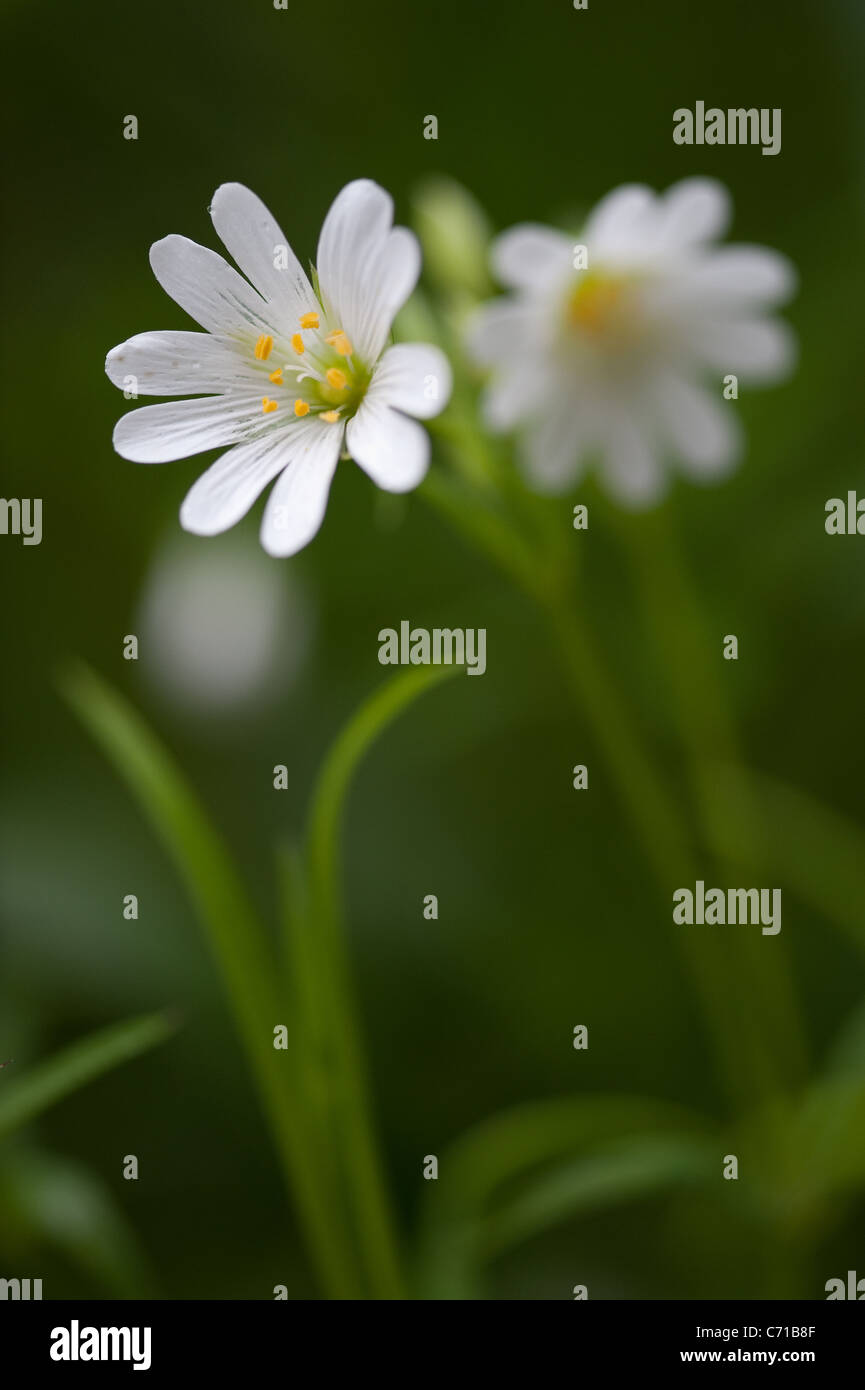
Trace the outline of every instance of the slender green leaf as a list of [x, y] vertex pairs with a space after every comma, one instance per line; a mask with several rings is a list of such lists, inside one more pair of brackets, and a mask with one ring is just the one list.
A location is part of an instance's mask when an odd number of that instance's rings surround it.
[[859, 1077], [865, 1076], [865, 1000], [843, 1021], [835, 1038], [827, 1060], [826, 1071], [828, 1075]]
[[287, 1183], [295, 1188], [299, 1208], [322, 1280], [334, 1297], [355, 1297], [358, 1291], [339, 1222], [316, 1160], [309, 1117], [292, 1092], [289, 1056], [273, 1048], [273, 1028], [284, 1021], [278, 973], [263, 929], [221, 839], [176, 764], [142, 718], [123, 697], [82, 664], [65, 672], [60, 685], [69, 703], [130, 788], [174, 862], [196, 908], [215, 959], [273, 1131]]
[[49, 1059], [14, 1076], [5, 1074], [9, 1079], [0, 1079], [0, 1139], [29, 1122], [56, 1103], [73, 1094], [81, 1087], [118, 1066], [137, 1057], [168, 1038], [174, 1030], [174, 1025], [164, 1014], [144, 1016], [109, 1026], [71, 1045]]
[[29, 1147], [14, 1146], [4, 1153], [0, 1173], [0, 1213], [14, 1229], [19, 1242], [26, 1242], [27, 1249], [45, 1244], [62, 1251], [72, 1263], [98, 1282], [109, 1294], [123, 1298], [151, 1298], [155, 1296], [154, 1276], [109, 1184], [76, 1161]]
[[520, 1194], [510, 1197], [488, 1217], [481, 1239], [486, 1256], [498, 1254], [578, 1214], [598, 1211], [663, 1190], [701, 1184], [717, 1179], [717, 1148], [688, 1134], [637, 1135], [584, 1158], [555, 1167], [531, 1179]]
[[[606, 1163], [612, 1145], [628, 1142], [648, 1144], [651, 1135], [683, 1144], [691, 1137], [695, 1145], [711, 1131], [706, 1120], [681, 1107], [640, 1097], [598, 1096], [567, 1097], [520, 1106], [482, 1122], [461, 1138], [440, 1159], [438, 1182], [430, 1185], [422, 1221], [418, 1278], [426, 1298], [471, 1298], [479, 1295], [480, 1275], [489, 1242], [496, 1249], [551, 1220], [554, 1209], [566, 1213], [569, 1200], [589, 1202], [593, 1185], [597, 1201], [601, 1199], [600, 1167], [584, 1168], [581, 1180], [576, 1161]], [[621, 1159], [618, 1174], [612, 1172], [604, 1200], [614, 1201], [617, 1180], [623, 1198], [634, 1190], [634, 1169]], [[645, 1181], [659, 1181], [656, 1153]], [[495, 1213], [502, 1219], [501, 1234], [495, 1235]], [[515, 1203], [511, 1218], [506, 1215], [511, 1198]], [[683, 1151], [676, 1151], [676, 1163], [681, 1162]]]
[[751, 773], [750, 793], [759, 809], [764, 833], [762, 844], [755, 845], [748, 832], [748, 823], [741, 800], [741, 784], [735, 770], [721, 764], [715, 768], [715, 789], [719, 810], [719, 823], [724, 825], [728, 853], [744, 867], [756, 869], [764, 862], [769, 863], [780, 881], [842, 929], [859, 949], [865, 952], [865, 830], [805, 792], [767, 774]]
[[834, 1076], [822, 1079], [809, 1088], [794, 1119], [789, 1138], [790, 1153], [795, 1159], [798, 1186], [809, 1191], [830, 1195], [853, 1191], [865, 1187], [865, 1073], [858, 1076]]

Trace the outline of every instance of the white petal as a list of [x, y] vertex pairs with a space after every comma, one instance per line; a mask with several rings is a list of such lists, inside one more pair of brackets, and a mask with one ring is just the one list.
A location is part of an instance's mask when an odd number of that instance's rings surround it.
[[775, 305], [790, 298], [796, 287], [796, 274], [793, 265], [787, 258], [771, 249], [757, 246], [739, 245], [719, 248], [682, 270], [671, 287], [672, 295], [685, 297], [690, 302], [735, 313], [748, 306]]
[[141, 395], [187, 395], [199, 393], [224, 393], [240, 385], [255, 390], [256, 374], [244, 362], [236, 347], [209, 334], [183, 331], [139, 333], [110, 351], [106, 360], [106, 373], [116, 386], [125, 388], [128, 377], [135, 377], [135, 391]]
[[606, 196], [591, 213], [585, 229], [584, 240], [588, 247], [590, 269], [595, 259], [608, 260], [639, 258], [645, 254], [646, 245], [653, 238], [657, 214], [657, 198], [649, 188], [641, 185], [624, 185]]
[[261, 400], [255, 396], [203, 396], [198, 400], [180, 400], [159, 406], [143, 406], [121, 417], [114, 426], [114, 447], [121, 459], [131, 459], [133, 463], [169, 463], [173, 459], [188, 459], [195, 453], [203, 453], [205, 449], [219, 449], [226, 443], [235, 443], [252, 429], [257, 410], [261, 411]]
[[311, 540], [320, 528], [326, 509], [330, 486], [337, 464], [344, 434], [342, 427], [313, 419], [304, 423], [291, 440], [291, 461], [274, 486], [267, 501], [260, 534], [263, 548], [274, 557], [285, 557], [295, 554]]
[[195, 483], [185, 497], [180, 513], [181, 524], [187, 531], [200, 535], [214, 535], [225, 531], [238, 522], [248, 511], [265, 487], [287, 464], [290, 457], [290, 436], [295, 426], [290, 425], [280, 431], [275, 431], [257, 440], [239, 445], [220, 457]]
[[715, 179], [697, 177], [680, 181], [669, 189], [663, 197], [659, 210], [657, 227], [659, 242], [669, 249], [681, 249], [718, 238], [726, 231], [731, 216], [731, 201], [725, 186]]
[[260, 398], [256, 396], [217, 396], [142, 407], [128, 413], [117, 422], [113, 437], [114, 448], [123, 458], [142, 463], [159, 463], [184, 458], [209, 449], [236, 442], [253, 427], [257, 413], [261, 412]]
[[503, 432], [511, 429], [521, 420], [532, 414], [546, 397], [549, 389], [549, 381], [543, 360], [531, 358], [526, 361], [507, 365], [503, 371], [490, 383], [483, 395], [482, 405], [484, 417], [489, 427], [496, 432]]
[[329, 210], [319, 240], [317, 268], [321, 293], [333, 325], [344, 329], [361, 359], [371, 363], [381, 353], [394, 316], [414, 288], [420, 269], [420, 249], [416, 237], [405, 228], [392, 229], [393, 204], [388, 193], [370, 180], [358, 180], [344, 187]]
[[216, 231], [236, 263], [260, 293], [277, 311], [288, 335], [295, 330], [301, 314], [317, 308], [317, 301], [307, 277], [278, 224], [260, 199], [239, 182], [220, 185], [215, 194], [210, 209]]
[[634, 509], [643, 508], [659, 498], [666, 489], [666, 480], [655, 450], [646, 430], [642, 428], [622, 409], [611, 414], [607, 424], [603, 470], [603, 478], [609, 492], [624, 506]]
[[778, 319], [708, 319], [694, 326], [687, 337], [690, 349], [700, 361], [725, 373], [741, 374], [755, 381], [770, 381], [786, 375], [793, 367], [796, 357], [796, 347], [794, 335], [787, 325]]
[[498, 279], [507, 286], [519, 289], [544, 288], [572, 266], [573, 245], [570, 239], [562, 233], [538, 224], [521, 224], [508, 230], [494, 241], [491, 251], [491, 259], [494, 272]]
[[658, 377], [655, 389], [655, 395], [663, 430], [688, 473], [695, 477], [710, 479], [721, 477], [732, 469], [740, 457], [742, 440], [738, 418], [731, 404], [716, 397], [671, 371]]
[[179, 235], [170, 235], [153, 244], [150, 251], [150, 261], [155, 275], [166, 292], [203, 327], [214, 333], [246, 337], [270, 331], [268, 310], [265, 302], [247, 282], [215, 252]]
[[378, 356], [385, 341], [394, 318], [414, 290], [420, 274], [422, 259], [420, 244], [413, 232], [403, 227], [396, 227], [389, 234], [380, 258], [376, 299], [369, 309], [374, 318], [377, 314], [380, 339], [378, 346], [371, 349], [371, 356]]
[[427, 344], [410, 343], [393, 345], [385, 351], [376, 368], [368, 389], [367, 398], [380, 399], [385, 403], [418, 418], [431, 418], [443, 410], [450, 396], [452, 385], [451, 369], [447, 358], [439, 348]]
[[577, 414], [569, 404], [551, 401], [546, 409], [537, 418], [521, 443], [521, 464], [529, 482], [538, 491], [554, 495], [567, 491], [581, 473], [581, 456], [585, 456], [586, 444]]
[[491, 301], [474, 312], [468, 323], [465, 336], [467, 351], [480, 366], [490, 366], [503, 361], [523, 360], [541, 348], [543, 338], [542, 325], [536, 305], [529, 300], [503, 297]]
[[418, 485], [427, 471], [430, 448], [428, 435], [420, 425], [373, 397], [367, 396], [346, 429], [347, 448], [355, 460], [381, 489], [398, 493], [410, 490]]

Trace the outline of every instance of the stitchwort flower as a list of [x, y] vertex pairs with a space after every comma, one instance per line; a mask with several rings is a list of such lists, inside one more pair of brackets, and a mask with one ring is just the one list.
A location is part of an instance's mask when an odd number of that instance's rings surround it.
[[721, 183], [695, 177], [676, 184], [663, 197], [642, 186], [626, 185], [609, 194], [594, 210], [578, 240], [541, 225], [520, 225], [504, 233], [492, 245], [493, 270], [511, 294], [482, 306], [469, 330], [469, 347], [476, 361], [492, 370], [484, 401], [486, 423], [496, 431], [519, 430], [522, 467], [531, 486], [553, 493], [567, 489], [595, 457], [606, 489], [619, 501], [634, 508], [654, 502], [665, 490], [670, 460], [694, 480], [712, 481], [734, 467], [741, 450], [741, 435], [731, 398], [740, 382], [770, 382], [790, 370], [795, 350], [789, 329], [767, 312], [792, 294], [796, 277], [788, 260], [768, 248], [746, 245], [716, 247], [730, 217], [729, 199]]
[[267, 485], [276, 479], [265, 508], [261, 530], [263, 548], [276, 557], [294, 554], [311, 540], [321, 525], [339, 457], [352, 457], [379, 487], [395, 493], [410, 490], [423, 479], [429, 460], [429, 435], [416, 421], [436, 415], [447, 402], [451, 384], [450, 365], [438, 348], [423, 344], [387, 345], [393, 319], [415, 286], [420, 267], [420, 249], [412, 232], [392, 225], [392, 198], [372, 181], [360, 180], [348, 184], [335, 199], [321, 230], [316, 269], [310, 281], [267, 209], [252, 192], [235, 182], [218, 188], [210, 210], [216, 231], [243, 275], [216, 253], [178, 235], [153, 244], [149, 260], [160, 284], [207, 332], [168, 331], [139, 334], [109, 352], [105, 368], [111, 380], [131, 394], [199, 397], [140, 408], [122, 417], [113, 433], [116, 452], [137, 463], [161, 463], [222, 446], [232, 446], [194, 483], [179, 513], [185, 530], [205, 536], [223, 532], [241, 519]]

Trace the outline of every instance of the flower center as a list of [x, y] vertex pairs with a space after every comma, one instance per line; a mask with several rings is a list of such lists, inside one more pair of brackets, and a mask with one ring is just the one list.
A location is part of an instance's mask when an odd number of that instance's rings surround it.
[[567, 301], [566, 315], [569, 325], [597, 340], [609, 340], [620, 336], [627, 322], [629, 277], [591, 269], [580, 276]]
[[[286, 341], [269, 333], [260, 335], [253, 348], [253, 359], [266, 365], [268, 386], [281, 389], [262, 396], [262, 413], [270, 414], [289, 407], [299, 419], [311, 414], [320, 416], [328, 425], [349, 419], [361, 404], [372, 373], [358, 358], [346, 332], [340, 326], [330, 329], [322, 325], [318, 311], [309, 311], [300, 316], [297, 330]], [[273, 356], [284, 358], [282, 365], [274, 366]]]

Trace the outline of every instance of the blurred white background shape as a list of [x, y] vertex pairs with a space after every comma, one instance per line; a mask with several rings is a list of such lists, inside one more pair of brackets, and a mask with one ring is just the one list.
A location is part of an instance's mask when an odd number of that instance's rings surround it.
[[155, 553], [143, 583], [137, 622], [141, 671], [152, 692], [180, 713], [228, 718], [266, 708], [290, 689], [304, 666], [311, 647], [315, 623], [311, 599], [290, 564], [276, 562], [262, 551], [254, 534], [239, 530], [205, 540], [174, 530]]

